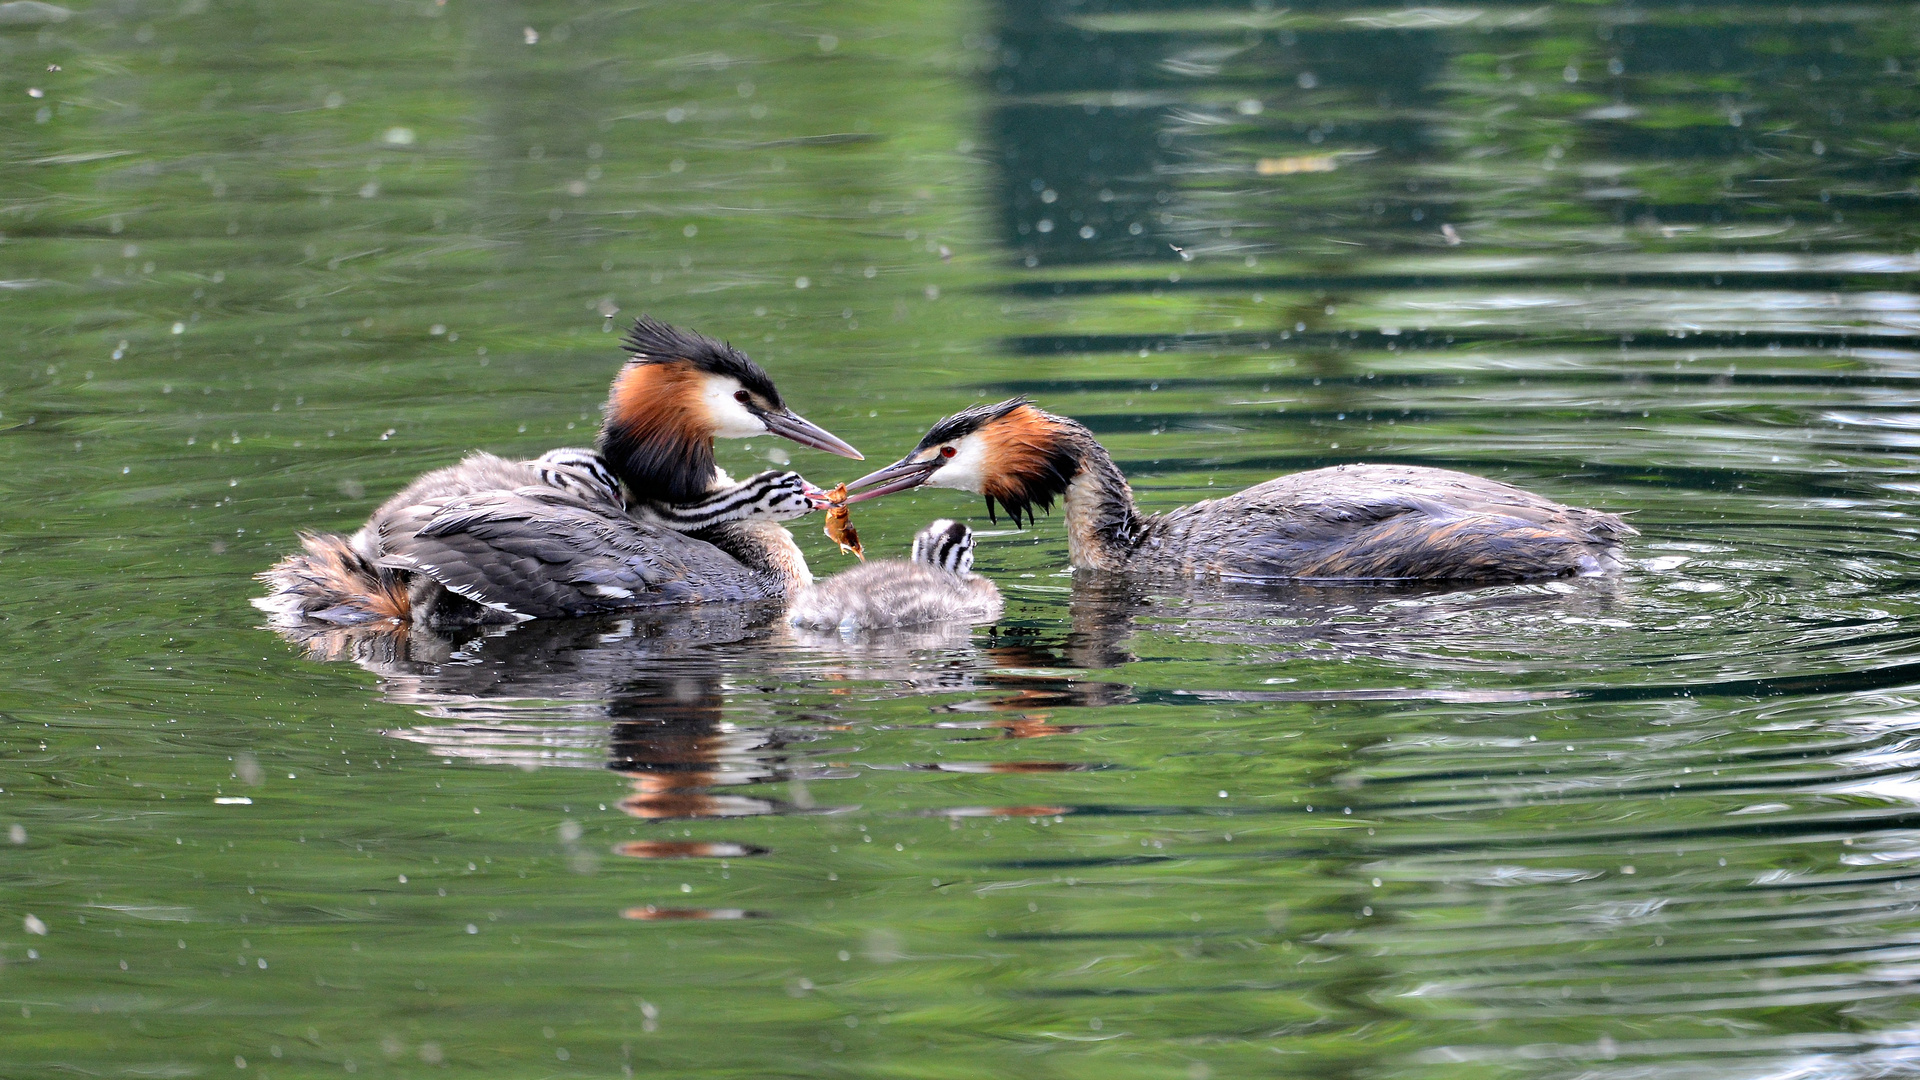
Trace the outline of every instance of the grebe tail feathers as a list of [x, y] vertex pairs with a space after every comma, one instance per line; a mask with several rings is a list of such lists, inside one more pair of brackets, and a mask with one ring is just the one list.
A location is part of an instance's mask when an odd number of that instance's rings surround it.
[[303, 532], [299, 537], [304, 551], [287, 557], [254, 577], [269, 587], [269, 595], [251, 600], [254, 606], [272, 616], [275, 624], [294, 625], [309, 620], [344, 626], [354, 626], [383, 621], [405, 624], [411, 620], [411, 600], [403, 575], [390, 568], [379, 566], [356, 549], [350, 538], [341, 535]]

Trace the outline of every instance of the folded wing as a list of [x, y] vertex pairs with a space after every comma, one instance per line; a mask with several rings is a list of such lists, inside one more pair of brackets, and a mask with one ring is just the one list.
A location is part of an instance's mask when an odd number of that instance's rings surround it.
[[451, 593], [488, 609], [495, 621], [590, 614], [633, 607], [702, 601], [762, 598], [780, 593], [760, 575], [709, 545], [623, 514], [611, 516], [604, 505], [588, 504], [569, 492], [543, 487], [526, 487], [427, 500], [402, 509], [380, 523], [380, 565], [424, 576]]
[[1600, 572], [1618, 561], [1620, 542], [1638, 532], [1615, 515], [1561, 505], [1518, 488], [1463, 473], [1412, 466], [1353, 465], [1294, 474], [1263, 483], [1229, 498], [1204, 502], [1172, 512], [1156, 526], [1162, 542], [1177, 546], [1193, 572], [1252, 578], [1429, 581], [1527, 579]]

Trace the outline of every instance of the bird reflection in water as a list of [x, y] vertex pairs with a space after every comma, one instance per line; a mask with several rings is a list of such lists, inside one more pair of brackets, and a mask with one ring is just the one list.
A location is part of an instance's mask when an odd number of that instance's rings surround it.
[[[1473, 591], [1226, 587], [1081, 574], [1068, 602], [1063, 630], [934, 628], [861, 635], [806, 635], [783, 625], [779, 604], [713, 604], [630, 612], [617, 617], [537, 621], [448, 641], [418, 628], [332, 630], [293, 639], [317, 659], [349, 661], [378, 675], [383, 699], [416, 709], [427, 722], [388, 732], [447, 760], [520, 767], [604, 767], [624, 776], [632, 788], [618, 804], [633, 819], [660, 825], [859, 810], [831, 797], [836, 781], [889, 770], [1008, 777], [1005, 802], [960, 803], [923, 811], [945, 817], [1061, 818], [1080, 810], [1068, 799], [1018, 787], [1046, 776], [1099, 769], [1080, 740], [1058, 739], [1095, 728], [1072, 714], [1139, 700], [1123, 669], [1158, 639], [1231, 643], [1250, 664], [1353, 654], [1439, 670], [1465, 637], [1500, 638], [1530, 655], [1584, 646], [1538, 633], [1543, 619], [1603, 620], [1615, 614], [1615, 592], [1584, 580]], [[933, 714], [922, 726], [974, 746], [1041, 739], [1052, 753], [1005, 760], [862, 761], [855, 770], [824, 755], [853, 726], [792, 694], [818, 695], [823, 685], [857, 691], [861, 706], [887, 697], [922, 698]], [[641, 836], [613, 848], [616, 855], [641, 860], [748, 859], [768, 853], [753, 838], [704, 839], [675, 828], [676, 836]], [[1174, 690], [1232, 701], [1317, 700], [1356, 694], [1412, 698], [1445, 692], [1413, 676], [1406, 688]], [[640, 906], [622, 914], [642, 921], [748, 918], [745, 910]]]
[[[818, 762], [799, 748], [840, 731], [838, 719], [793, 710], [778, 724], [773, 699], [741, 687], [842, 685], [862, 692], [938, 697], [936, 727], [1022, 739], [1078, 733], [1089, 725], [1059, 721], [1061, 711], [1128, 705], [1138, 694], [1124, 678], [1090, 679], [1091, 671], [1121, 669], [1133, 661], [1137, 641], [1154, 637], [1234, 645], [1245, 662], [1274, 663], [1341, 655], [1454, 666], [1462, 639], [1532, 658], [1557, 650], [1577, 662], [1583, 639], [1539, 632], [1557, 622], [1607, 623], [1619, 614], [1619, 579], [1590, 579], [1474, 590], [1225, 586], [1082, 574], [1068, 602], [1065, 634], [971, 631], [965, 627], [934, 627], [856, 635], [808, 634], [778, 624], [778, 604], [716, 604], [637, 611], [615, 618], [542, 620], [451, 641], [418, 629], [339, 628], [289, 637], [316, 659], [352, 662], [380, 676], [382, 697], [438, 721], [391, 732], [444, 758], [524, 767], [607, 764], [634, 782], [626, 808], [637, 817], [663, 820], [816, 811], [807, 783], [855, 774]], [[785, 783], [784, 797], [715, 792]], [[1306, 686], [1284, 692], [1289, 698], [1314, 696]]]
[[[1412, 670], [1458, 669], [1466, 645], [1483, 658], [1503, 653], [1536, 662], [1556, 658], [1574, 667], [1585, 660], [1592, 641], [1564, 630], [1581, 625], [1603, 628], [1629, 625], [1632, 578], [1612, 576], [1480, 587], [1422, 584], [1350, 586], [1269, 585], [1079, 574], [1068, 612], [1071, 629], [1061, 648], [1061, 663], [1072, 668], [1119, 668], [1136, 660], [1135, 649], [1142, 638], [1233, 647], [1237, 664], [1273, 664], [1361, 657]], [[1328, 691], [1326, 697], [1350, 696], [1351, 691]], [[1306, 686], [1294, 694], [1314, 695]]]
[[711, 920], [716, 921], [738, 920], [762, 917], [759, 913], [737, 908], [664, 908], [651, 905], [641, 905], [622, 910], [622, 917], [630, 920], [651, 921]]
[[[671, 729], [725, 726], [718, 715], [723, 679], [715, 659], [728, 648], [748, 643], [777, 612], [777, 605], [716, 605], [643, 611], [620, 617], [538, 621], [490, 631], [461, 641], [448, 641], [418, 627], [341, 639], [335, 630], [326, 642], [329, 658], [349, 659], [380, 677], [382, 697], [438, 722], [389, 731], [391, 736], [423, 745], [439, 757], [531, 769], [546, 766], [594, 767], [607, 763], [609, 721], [613, 721], [616, 768], [621, 756], [618, 733], [628, 720], [644, 724], [656, 711]], [[730, 741], [763, 741], [750, 731]]]
[[[286, 635], [317, 660], [352, 662], [380, 677], [383, 699], [412, 707], [436, 722], [389, 732], [445, 758], [522, 767], [604, 764], [632, 780], [634, 792], [622, 806], [637, 818], [665, 820], [821, 810], [809, 795], [809, 782], [857, 775], [813, 760], [797, 748], [847, 729], [833, 717], [795, 711], [778, 724], [772, 702], [744, 686], [842, 684], [870, 695], [876, 686], [912, 695], [940, 695], [941, 727], [988, 730], [1008, 739], [1071, 734], [1086, 726], [1055, 722], [1056, 710], [1126, 704], [1134, 697], [1125, 684], [1085, 678], [1061, 649], [1016, 638], [979, 643], [967, 626], [916, 628], [861, 635], [812, 635], [777, 624], [778, 605], [708, 605], [634, 612], [615, 618], [534, 621], [453, 641], [416, 628], [338, 628]], [[785, 785], [784, 796], [724, 794], [715, 790]]]
[[978, 720], [954, 721], [942, 721], [935, 723], [935, 728], [981, 731], [989, 733], [988, 737], [1011, 739], [1040, 738], [1057, 735], [1074, 734], [1088, 730], [1095, 725], [1069, 724], [1056, 724], [1050, 713], [1033, 713]]
[[616, 853], [633, 858], [662, 859], [695, 858], [739, 858], [766, 854], [768, 849], [755, 846], [728, 842], [647, 840], [626, 842], [615, 847]]
[[[749, 817], [775, 813], [832, 812], [814, 804], [807, 781], [857, 776], [856, 772], [816, 764], [808, 757], [790, 749], [846, 729], [837, 724], [785, 727], [739, 724], [727, 718], [730, 711], [766, 709], [752, 694], [732, 694], [719, 664], [708, 662], [675, 670], [657, 663], [647, 675], [614, 688], [606, 706], [613, 720], [609, 742], [609, 767], [631, 779], [633, 793], [621, 801], [620, 809], [638, 819], [656, 821]], [[785, 782], [788, 798], [722, 793], [716, 788], [765, 787]]]
[[[879, 681], [908, 685], [921, 694], [967, 694], [963, 699], [931, 706], [936, 712], [964, 716], [983, 714], [980, 718], [935, 720], [932, 728], [985, 732], [989, 738], [1026, 739], [1088, 731], [1092, 725], [1054, 723], [1051, 710], [1123, 705], [1134, 701], [1133, 691], [1124, 684], [1085, 678], [1084, 672], [1066, 667], [1060, 652], [1040, 644], [996, 635], [982, 647], [972, 648], [965, 627], [920, 628], [903, 631], [872, 632], [850, 637], [794, 630], [795, 640], [814, 652], [844, 661], [820, 668], [817, 677], [855, 682]], [[1096, 767], [1087, 763], [1003, 762], [946, 762], [916, 766], [933, 770], [1007, 773], [1081, 771]]]

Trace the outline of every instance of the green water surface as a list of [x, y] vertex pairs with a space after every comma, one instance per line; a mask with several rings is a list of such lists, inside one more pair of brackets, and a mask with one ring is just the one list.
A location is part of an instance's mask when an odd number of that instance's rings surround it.
[[[0, 860], [0, 1076], [1336, 1077], [1878, 1077], [1920, 1075], [1920, 467], [1919, 18], [1910, 4], [979, 2], [549, 3], [106, 0], [0, 4]], [[1467, 469], [1631, 518], [1641, 532], [1622, 576], [1445, 593], [1192, 587], [1074, 580], [1058, 516], [1014, 531], [956, 492], [904, 494], [859, 510], [868, 550], [897, 554], [930, 517], [968, 517], [1009, 609], [997, 626], [884, 641], [795, 639], [764, 605], [533, 624], [468, 640], [292, 644], [262, 628], [253, 579], [310, 529], [351, 529], [406, 480], [477, 448], [517, 456], [591, 442], [625, 322], [642, 312], [730, 339], [767, 367], [798, 411], [888, 462], [944, 412], [1021, 392], [1090, 424], [1154, 510], [1323, 464], [1383, 460]], [[735, 475], [784, 461], [829, 484], [863, 467], [765, 438], [720, 447]], [[849, 565], [809, 518], [794, 528], [818, 573]]]

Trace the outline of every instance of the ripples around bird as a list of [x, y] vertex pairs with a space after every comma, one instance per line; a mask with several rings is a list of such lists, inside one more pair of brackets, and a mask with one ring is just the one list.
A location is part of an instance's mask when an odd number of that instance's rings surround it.
[[[433, 1064], [473, 1074], [1174, 1076], [1869, 1079], [1920, 1074], [1920, 467], [1913, 10], [1897, 4], [1216, 4], [1165, 0], [532, 8], [491, 5], [205, 5], [0, 5], [0, 46], [34, 79], [8, 116], [0, 412], [8, 642], [0, 787], [10, 933], [0, 934], [0, 1052], [7, 1075], [378, 1075]], [[1637, 527], [1622, 574], [1461, 591], [1242, 589], [1069, 578], [1060, 518], [1005, 532], [957, 493], [910, 492], [856, 507], [869, 551], [895, 557], [930, 519], [966, 519], [1008, 607], [993, 626], [910, 638], [799, 637], [769, 607], [720, 605], [522, 624], [455, 639], [333, 632], [281, 649], [245, 601], [300, 528], [351, 528], [410, 478], [481, 448], [520, 459], [587, 440], [619, 355], [613, 330], [642, 310], [730, 339], [773, 372], [798, 409], [886, 462], [943, 414], [1020, 394], [1089, 427], [1154, 512], [1293, 472], [1362, 461], [1455, 468], [1612, 513]], [[820, 483], [849, 477], [764, 439], [721, 446], [734, 475], [790, 464]], [[811, 524], [795, 530], [819, 574], [847, 565]]]
[[[914, 868], [946, 894], [1032, 901], [990, 933], [1021, 975], [1013, 999], [1098, 1000], [1106, 1029], [1138, 1024], [1257, 1042], [1281, 1034], [1339, 1042], [1385, 1022], [1392, 1034], [1360, 1058], [1406, 1043], [1402, 1066], [1433, 1072], [1562, 1067], [1620, 1071], [1683, 1053], [1709, 1075], [1818, 1074], [1835, 1060], [1891, 1069], [1908, 1058], [1884, 1029], [1849, 1035], [1850, 1017], [1882, 1017], [1908, 997], [1920, 814], [1911, 665], [1903, 658], [1917, 592], [1901, 557], [1874, 557], [1875, 532], [1775, 527], [1652, 530], [1626, 575], [1461, 591], [1234, 588], [1004, 575], [1015, 610], [991, 631], [797, 639], [766, 606], [646, 611], [618, 620], [537, 622], [461, 642], [373, 637], [327, 647], [379, 675], [381, 696], [420, 711], [423, 722], [388, 734], [446, 758], [503, 766], [607, 768], [618, 776], [589, 785], [646, 828], [616, 854], [645, 861], [721, 860], [748, 877], [756, 860], [797, 856], [789, 821], [829, 816], [921, 841]], [[625, 910], [638, 920], [798, 918], [791, 905], [764, 891], [740, 906], [686, 907], [663, 895]], [[1833, 1031], [1751, 1038], [1781, 1012], [1830, 1015]], [[821, 872], [860, 876], [859, 862], [816, 853]], [[1003, 537], [999, 551], [1025, 566], [1027, 553]]]

